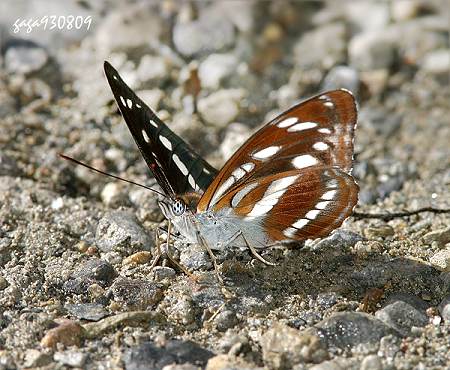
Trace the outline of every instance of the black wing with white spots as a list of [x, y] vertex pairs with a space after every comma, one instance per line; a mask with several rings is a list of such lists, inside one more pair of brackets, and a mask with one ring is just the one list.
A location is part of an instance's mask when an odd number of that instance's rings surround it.
[[203, 193], [212, 181], [217, 171], [197, 154], [192, 148], [166, 126], [146, 104], [127, 86], [118, 73], [106, 60], [104, 66], [105, 73], [121, 113], [142, 155], [157, 181], [167, 195], [173, 198], [191, 192]]

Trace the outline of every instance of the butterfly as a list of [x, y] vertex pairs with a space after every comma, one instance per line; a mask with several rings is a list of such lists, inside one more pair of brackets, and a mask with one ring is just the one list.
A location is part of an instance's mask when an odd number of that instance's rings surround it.
[[104, 65], [105, 74], [121, 113], [145, 161], [166, 196], [158, 201], [164, 215], [187, 243], [201, 243], [214, 250], [222, 250], [232, 247], [248, 247], [254, 251], [282, 242], [321, 238], [340, 226], [351, 213], [357, 202], [359, 188], [351, 174], [352, 169], [354, 132], [357, 121], [357, 111], [355, 99], [349, 91], [342, 89], [325, 92], [292, 107], [265, 125], [248, 139], [225, 164], [219, 171], [211, 166], [185, 142], [165, 125], [147, 105], [131, 90], [112, 66], [106, 61]]

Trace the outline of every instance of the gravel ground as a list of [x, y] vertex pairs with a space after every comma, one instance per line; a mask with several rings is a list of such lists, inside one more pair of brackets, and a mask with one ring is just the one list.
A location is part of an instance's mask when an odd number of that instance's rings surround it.
[[[3, 1], [0, 5], [1, 64], [0, 103], [0, 369], [30, 368], [143, 369], [211, 369], [252, 368], [335, 370], [352, 369], [450, 369], [450, 213], [429, 212], [386, 220], [351, 218], [329, 238], [306, 242], [303, 248], [275, 248], [262, 253], [278, 266], [265, 266], [245, 252], [232, 252], [218, 256], [226, 290], [216, 282], [210, 259], [200, 248], [183, 246], [178, 240], [170, 251], [194, 276], [187, 276], [165, 258], [152, 270], [156, 228], [166, 226], [153, 193], [110, 179], [63, 161], [57, 154], [63, 152], [96, 167], [148, 185], [154, 184], [117, 110], [102, 70], [103, 60], [109, 60], [137, 92], [179, 134], [197, 148], [214, 165], [219, 168], [254, 129], [290, 105], [326, 89], [345, 87], [353, 91], [359, 103], [359, 124], [356, 132], [355, 173], [361, 188], [357, 211], [369, 213], [399, 212], [427, 207], [450, 210], [450, 74], [449, 9], [447, 1], [270, 2], [234, 1], [217, 2], [135, 1]], [[54, 30], [35, 28], [27, 34], [25, 26], [14, 34], [14, 21], [53, 14], [91, 16], [91, 28]]]

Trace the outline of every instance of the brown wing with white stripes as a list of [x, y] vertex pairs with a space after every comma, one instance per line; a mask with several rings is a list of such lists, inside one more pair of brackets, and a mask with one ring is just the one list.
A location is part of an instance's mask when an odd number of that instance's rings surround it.
[[351, 212], [357, 200], [358, 188], [350, 174], [352, 167], [353, 143], [353, 135], [356, 122], [356, 105], [353, 96], [347, 90], [337, 90], [325, 93], [310, 99], [292, 108], [266, 125], [249, 139], [233, 156], [225, 165], [203, 195], [197, 207], [199, 212], [211, 209], [217, 211], [225, 207], [231, 207], [236, 215], [246, 220], [260, 219], [273, 240], [294, 239], [303, 239], [322, 236], [339, 226]]

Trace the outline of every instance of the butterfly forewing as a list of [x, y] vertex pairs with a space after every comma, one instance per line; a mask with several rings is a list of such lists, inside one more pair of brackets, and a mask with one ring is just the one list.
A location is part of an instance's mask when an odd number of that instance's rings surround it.
[[245, 221], [262, 223], [272, 240], [301, 239], [324, 236], [337, 227], [349, 216], [357, 200], [358, 187], [351, 176], [353, 148], [353, 135], [356, 122], [356, 106], [353, 96], [345, 90], [335, 90], [312, 98], [292, 108], [270, 122], [256, 133], [236, 152], [219, 173], [198, 203], [198, 211], [213, 210], [218, 211], [227, 207], [232, 208], [235, 215]]
[[189, 146], [166, 126], [146, 104], [127, 86], [118, 73], [109, 63], [105, 61], [104, 66], [105, 73], [118, 106], [141, 153], [150, 169], [165, 193], [173, 198], [192, 191], [203, 193], [212, 181], [217, 171], [204, 160]]

